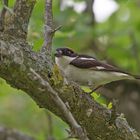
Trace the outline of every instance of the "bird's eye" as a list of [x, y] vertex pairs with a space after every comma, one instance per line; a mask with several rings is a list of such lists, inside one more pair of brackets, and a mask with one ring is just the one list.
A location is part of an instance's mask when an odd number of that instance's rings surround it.
[[70, 51], [67, 52], [70, 54], [72, 54], [72, 52]]

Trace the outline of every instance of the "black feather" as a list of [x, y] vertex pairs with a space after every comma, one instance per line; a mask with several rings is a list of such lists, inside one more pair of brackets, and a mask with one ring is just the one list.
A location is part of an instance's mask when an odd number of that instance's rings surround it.
[[[82, 69], [87, 68], [92, 69], [100, 71], [110, 71], [119, 72], [126, 73], [122, 71], [111, 65], [103, 63], [92, 57], [86, 57], [89, 58], [93, 58], [93, 60], [87, 59], [88, 60], [81, 59], [81, 55], [80, 57], [78, 57], [72, 61], [71, 60], [70, 64], [75, 66], [79, 68], [84, 68]], [[99, 67], [104, 67], [101, 69], [97, 68]]]

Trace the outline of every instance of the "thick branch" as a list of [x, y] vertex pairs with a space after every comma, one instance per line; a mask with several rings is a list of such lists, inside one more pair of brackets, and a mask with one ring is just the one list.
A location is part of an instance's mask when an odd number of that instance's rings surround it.
[[0, 31], [3, 31], [4, 29], [4, 24], [6, 11], [6, 6], [8, 6], [8, 0], [3, 0], [3, 8], [0, 14]]
[[70, 111], [74, 117], [81, 126], [81, 127], [85, 129], [90, 140], [95, 140], [93, 139], [102, 140], [107, 140], [105, 139], [112, 140], [139, 140], [138, 134], [131, 128], [130, 128], [125, 119], [121, 116], [117, 118], [112, 121], [111, 115], [110, 111], [104, 108], [99, 105], [87, 95], [82, 92], [79, 87], [74, 84], [69, 85], [65, 85], [58, 74], [54, 70], [51, 74], [49, 63], [42, 55], [31, 52], [29, 45], [24, 42], [18, 42], [18, 40], [7, 41], [4, 39], [4, 35], [1, 35], [0, 40], [0, 76], [5, 79], [8, 83], [14, 87], [21, 89], [29, 94], [36, 102], [39, 106], [48, 109], [60, 117], [66, 122], [70, 124], [67, 118], [56, 103], [51, 95], [53, 95], [52, 91], [41, 82], [37, 77], [31, 70], [32, 69], [43, 78], [43, 80], [50, 84], [52, 88], [56, 90], [63, 102], [69, 105]]
[[16, 0], [13, 11], [13, 14], [8, 17], [5, 29], [6, 30], [5, 32], [15, 37], [22, 38], [22, 39], [26, 39], [27, 35], [28, 26], [30, 17], [34, 6], [36, 1], [37, 0]]
[[32, 69], [30, 69], [33, 74], [35, 75], [36, 79], [38, 79], [48, 90], [50, 94], [51, 92], [50, 96], [52, 96], [52, 100], [53, 98], [55, 104], [56, 104], [59, 109], [63, 114], [72, 128], [74, 129], [74, 133], [75, 132], [77, 137], [81, 139], [79, 140], [88, 140], [88, 139], [84, 133], [81, 127], [76, 121], [72, 114], [67, 107], [60, 97], [59, 97], [57, 92], [54, 90], [53, 89], [49, 84], [48, 82], [44, 80], [41, 76]]

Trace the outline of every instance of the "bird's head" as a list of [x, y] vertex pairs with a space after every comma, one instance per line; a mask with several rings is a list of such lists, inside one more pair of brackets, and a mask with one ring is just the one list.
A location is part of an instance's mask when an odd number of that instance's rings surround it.
[[56, 50], [55, 57], [60, 57], [65, 56], [72, 57], [76, 57], [77, 55], [74, 51], [68, 48], [57, 48]]
[[55, 61], [57, 65], [58, 65], [60, 69], [64, 70], [70, 63], [71, 61], [75, 59], [78, 55], [79, 54], [77, 54], [72, 50], [68, 48], [57, 48], [56, 50], [55, 57]]

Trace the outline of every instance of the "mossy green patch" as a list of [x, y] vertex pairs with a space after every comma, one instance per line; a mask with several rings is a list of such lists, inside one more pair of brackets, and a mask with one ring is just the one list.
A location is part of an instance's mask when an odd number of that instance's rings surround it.
[[55, 63], [52, 70], [52, 74], [53, 72], [51, 79], [52, 85], [53, 85], [57, 87], [62, 86], [64, 79], [62, 76], [58, 67]]

